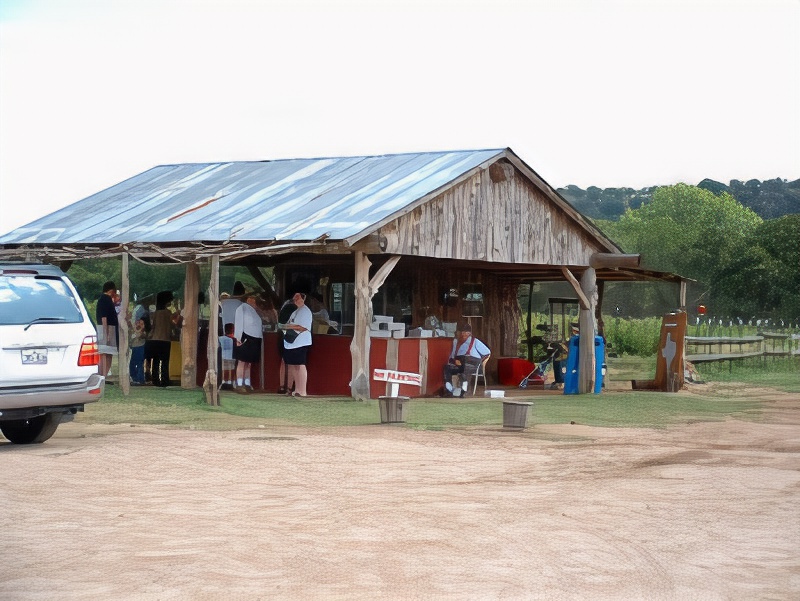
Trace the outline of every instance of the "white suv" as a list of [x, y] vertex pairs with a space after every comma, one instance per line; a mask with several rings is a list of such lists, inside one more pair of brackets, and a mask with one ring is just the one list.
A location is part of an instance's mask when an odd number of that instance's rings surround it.
[[104, 392], [105, 378], [97, 373], [99, 356], [95, 328], [79, 295], [65, 273], [53, 265], [13, 263], [0, 263], [0, 431], [11, 443], [24, 444], [43, 442], [51, 437], [61, 422], [71, 420], [77, 411], [83, 411], [84, 404], [99, 400]]

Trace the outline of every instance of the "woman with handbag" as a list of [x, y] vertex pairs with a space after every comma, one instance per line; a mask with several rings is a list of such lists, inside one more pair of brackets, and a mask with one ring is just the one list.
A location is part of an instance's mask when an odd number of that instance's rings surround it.
[[312, 337], [311, 332], [313, 320], [313, 315], [310, 309], [305, 305], [306, 295], [298, 292], [293, 296], [292, 300], [296, 308], [286, 324], [282, 326], [284, 333], [284, 348], [283, 359], [287, 368], [287, 390], [294, 388], [293, 396], [307, 397], [307, 355], [312, 343]]

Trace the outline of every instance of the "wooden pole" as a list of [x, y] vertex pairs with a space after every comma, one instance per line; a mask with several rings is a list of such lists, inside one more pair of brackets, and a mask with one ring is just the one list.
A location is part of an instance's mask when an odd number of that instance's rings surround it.
[[533, 346], [532, 335], [532, 298], [534, 283], [531, 279], [528, 286], [528, 291], [527, 322], [527, 331], [526, 335], [527, 341], [527, 357], [529, 361], [533, 361], [533, 355], [532, 350]]
[[352, 396], [359, 400], [366, 400], [370, 398], [370, 379], [369, 360], [371, 343], [369, 330], [372, 319], [372, 299], [400, 259], [400, 255], [393, 255], [378, 269], [373, 277], [369, 279], [369, 270], [371, 263], [365, 253], [357, 250], [354, 255], [355, 265], [355, 312], [354, 335], [351, 344], [352, 369], [351, 390]]
[[199, 265], [194, 261], [186, 265], [185, 275], [183, 319], [181, 331], [181, 348], [182, 356], [181, 387], [185, 389], [196, 388], [197, 370], [197, 358], [199, 323], [199, 282], [200, 272]]
[[579, 321], [580, 334], [579, 343], [579, 382], [578, 391], [582, 394], [590, 393], [594, 390], [596, 362], [595, 357], [595, 334], [596, 330], [595, 311], [598, 295], [596, 283], [596, 271], [590, 267], [583, 272], [580, 284], [583, 295], [589, 302], [588, 308], [581, 305]]
[[211, 259], [211, 271], [208, 291], [210, 312], [209, 317], [209, 328], [207, 346], [207, 363], [208, 367], [203, 386], [208, 404], [212, 406], [220, 406], [219, 398], [217, 364], [217, 358], [219, 343], [218, 317], [219, 313], [219, 256], [213, 255]]
[[604, 321], [602, 317], [602, 309], [605, 281], [597, 281], [597, 300], [595, 310], [595, 318], [597, 325], [597, 331], [599, 336], [604, 336]]
[[123, 395], [126, 396], [130, 394], [130, 380], [128, 354], [129, 348], [128, 316], [130, 292], [129, 275], [129, 255], [126, 253], [122, 253], [122, 278], [120, 294], [121, 294], [121, 305], [119, 319], [119, 339], [118, 358], [119, 382]]
[[370, 346], [369, 325], [372, 319], [371, 302], [371, 297], [369, 293], [369, 269], [371, 263], [364, 252], [356, 251], [354, 255], [355, 267], [355, 303], [354, 332], [350, 347], [352, 360], [351, 395], [358, 400], [366, 400], [370, 398], [369, 360]]

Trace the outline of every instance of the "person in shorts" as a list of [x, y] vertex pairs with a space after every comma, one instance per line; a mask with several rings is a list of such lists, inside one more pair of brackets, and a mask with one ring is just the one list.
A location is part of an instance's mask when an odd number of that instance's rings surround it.
[[248, 294], [242, 304], [237, 307], [234, 320], [234, 335], [236, 342], [234, 349], [234, 357], [237, 362], [236, 372], [237, 376], [236, 385], [236, 391], [243, 394], [248, 394], [254, 391], [251, 382], [252, 365], [260, 363], [263, 342], [262, 323], [261, 317], [255, 309], [256, 299], [254, 295]]
[[297, 292], [292, 299], [296, 308], [289, 320], [284, 326], [284, 348], [283, 359], [287, 367], [288, 380], [287, 385], [287, 390], [294, 388], [293, 396], [307, 397], [307, 355], [312, 343], [312, 336], [311, 332], [313, 320], [313, 314], [305, 303], [306, 294]]
[[108, 376], [111, 368], [113, 356], [118, 354], [118, 316], [115, 306], [114, 297], [117, 291], [115, 283], [111, 281], [106, 281], [103, 286], [101, 295], [98, 300], [96, 307], [96, 320], [98, 336], [98, 347], [100, 355], [100, 361], [98, 365], [98, 373], [104, 377]]

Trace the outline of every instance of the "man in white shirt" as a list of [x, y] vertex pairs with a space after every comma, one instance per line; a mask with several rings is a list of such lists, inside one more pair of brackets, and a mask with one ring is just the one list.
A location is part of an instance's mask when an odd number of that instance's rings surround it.
[[[466, 393], [470, 376], [476, 372], [478, 367], [483, 360], [490, 355], [491, 351], [483, 342], [472, 336], [471, 324], [463, 324], [454, 339], [448, 362], [444, 367], [444, 396], [461, 396]], [[453, 376], [457, 376], [457, 383], [454, 388]]]
[[240, 281], [236, 281], [233, 290], [233, 297], [227, 293], [222, 293], [220, 302], [220, 306], [222, 314], [222, 327], [229, 323], [234, 323], [236, 309], [242, 304], [244, 300], [245, 290], [244, 286]]
[[238, 361], [237, 372], [236, 391], [243, 394], [250, 394], [253, 390], [251, 383], [251, 365], [260, 363], [263, 342], [262, 337], [262, 320], [255, 308], [256, 302], [255, 296], [251, 294], [245, 296], [245, 301], [236, 310], [234, 320], [234, 336], [236, 340], [236, 345], [234, 349], [234, 358]]

